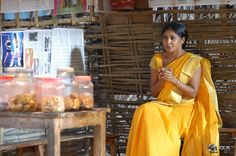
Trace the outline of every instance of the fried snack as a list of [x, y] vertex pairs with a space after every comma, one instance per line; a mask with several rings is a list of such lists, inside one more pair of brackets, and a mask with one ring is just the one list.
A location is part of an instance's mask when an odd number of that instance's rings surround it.
[[25, 93], [21, 95], [17, 95], [9, 100], [9, 107], [10, 111], [19, 112], [30, 112], [37, 111], [36, 96], [37, 95], [29, 93]]
[[46, 96], [42, 98], [41, 110], [44, 112], [64, 112], [65, 108], [64, 104], [64, 100], [63, 97], [59, 96]]
[[73, 93], [70, 94], [70, 95], [64, 98], [65, 110], [68, 111], [79, 110], [81, 102], [80, 99], [79, 99], [77, 94]]
[[92, 109], [94, 106], [93, 96], [92, 95], [88, 93], [83, 93], [85, 94], [81, 94], [80, 93], [79, 98], [81, 102], [81, 107], [85, 108], [86, 109]]

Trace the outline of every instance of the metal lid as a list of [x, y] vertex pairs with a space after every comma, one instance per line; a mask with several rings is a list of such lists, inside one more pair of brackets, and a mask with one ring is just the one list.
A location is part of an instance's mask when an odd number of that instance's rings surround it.
[[70, 67], [59, 67], [58, 69], [57, 67], [57, 72], [74, 72], [74, 68]]

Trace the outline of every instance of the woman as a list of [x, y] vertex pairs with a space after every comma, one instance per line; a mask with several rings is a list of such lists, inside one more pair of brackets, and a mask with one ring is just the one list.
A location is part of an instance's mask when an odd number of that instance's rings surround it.
[[12, 50], [11, 49], [11, 43], [10, 36], [9, 34], [5, 43], [6, 50], [6, 54], [4, 60], [3, 64], [4, 62], [4, 66], [6, 66], [6, 62], [8, 58], [9, 54], [11, 54]]
[[218, 128], [222, 123], [218, 111], [217, 97], [210, 73], [210, 64], [208, 60], [197, 55], [185, 51], [184, 48], [185, 47], [188, 35], [187, 31], [184, 24], [172, 22], [165, 25], [162, 32], [162, 40], [164, 49], [164, 53], [158, 53], [153, 56], [150, 63], [151, 71], [151, 92], [153, 96], [157, 97], [157, 100], [143, 104], [136, 109], [133, 119], [129, 135], [126, 156], [179, 156], [180, 153], [181, 139], [184, 138], [184, 143], [181, 152], [182, 156], [214, 156], [219, 155], [219, 139]]
[[15, 59], [17, 59], [17, 65], [18, 67], [22, 66], [21, 61], [21, 42], [20, 38], [17, 33], [14, 33], [13, 44], [13, 52], [10, 65], [11, 68], [14, 64]]

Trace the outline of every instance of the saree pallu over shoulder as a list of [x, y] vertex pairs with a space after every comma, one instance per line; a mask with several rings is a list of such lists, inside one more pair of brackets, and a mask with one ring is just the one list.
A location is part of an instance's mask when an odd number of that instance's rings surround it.
[[[195, 70], [201, 66], [200, 64], [202, 57], [189, 53], [185, 53], [185, 54], [175, 60], [166, 66], [169, 68], [173, 71], [173, 75], [183, 83], [188, 84], [191, 78], [195, 72]], [[157, 96], [158, 101], [162, 101], [173, 104], [180, 104], [187, 101], [193, 103], [194, 99], [183, 99], [181, 93], [181, 92], [177, 86], [172, 83], [168, 81], [166, 81], [163, 88], [158, 97]]]
[[209, 60], [203, 58], [201, 61], [202, 75], [201, 77], [199, 91], [194, 107], [188, 132], [185, 137], [181, 156], [219, 156], [219, 133], [218, 128], [222, 126], [222, 121], [218, 109], [217, 94], [211, 77], [210, 64]]

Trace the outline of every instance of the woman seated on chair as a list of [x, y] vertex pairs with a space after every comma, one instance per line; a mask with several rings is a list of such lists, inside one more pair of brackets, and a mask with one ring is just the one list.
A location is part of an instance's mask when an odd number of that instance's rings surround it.
[[[152, 58], [150, 62], [151, 72], [151, 94], [158, 99], [157, 100], [143, 104], [136, 109], [133, 119], [129, 135], [126, 153], [127, 156], [178, 156], [181, 152], [181, 156], [215, 156], [219, 155], [219, 135], [218, 128], [222, 123], [218, 111], [217, 97], [214, 85], [211, 78], [210, 67], [210, 63], [207, 59], [184, 50], [188, 35], [186, 28], [182, 23], [174, 22], [166, 24], [162, 31], [162, 40], [164, 52], [156, 53]], [[184, 138], [184, 143], [180, 153], [181, 138]]]

